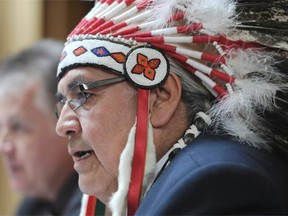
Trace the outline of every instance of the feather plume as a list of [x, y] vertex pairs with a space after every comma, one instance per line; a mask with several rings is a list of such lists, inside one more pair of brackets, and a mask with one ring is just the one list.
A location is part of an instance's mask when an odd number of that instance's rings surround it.
[[228, 134], [234, 137], [236, 137], [243, 143], [247, 143], [251, 146], [261, 149], [265, 149], [271, 151], [271, 148], [266, 140], [261, 137], [247, 126], [243, 120], [243, 119], [238, 118], [234, 118], [232, 119], [228, 119], [225, 121], [225, 125], [223, 125], [224, 130], [228, 132]]
[[[275, 69], [273, 67], [276, 63], [274, 58], [273, 57], [273, 53], [267, 52], [262, 51], [264, 50], [258, 49], [248, 49], [244, 50], [240, 49], [231, 49], [227, 55], [227, 60], [228, 58], [227, 64], [234, 72], [233, 76], [239, 79], [240, 77], [241, 79], [246, 76], [247, 76], [247, 74], [256, 72], [261, 73], [269, 74], [271, 75], [268, 76], [273, 77], [272, 73], [275, 73]], [[273, 76], [279, 78], [280, 73], [278, 73]]]
[[147, 19], [148, 22], [152, 22], [154, 23], [147, 28], [149, 29], [159, 29], [166, 28], [170, 26], [169, 20], [173, 14], [177, 11], [183, 11], [186, 3], [189, 0], [155, 0], [151, 3], [150, 7], [152, 8], [152, 12], [151, 16]]
[[224, 133], [229, 135], [237, 139], [241, 142], [246, 143], [254, 147], [270, 150], [268, 143], [263, 138], [257, 129], [259, 120], [260, 117], [255, 112], [254, 107], [251, 103], [250, 98], [245, 97], [244, 93], [234, 93], [223, 100], [213, 106], [209, 113], [210, 117], [211, 115], [213, 132], [219, 134]]
[[264, 130], [267, 123], [263, 113], [270, 112], [274, 112], [277, 107], [277, 93], [287, 91], [288, 86], [285, 82], [286, 79], [284, 74], [280, 73], [274, 66], [277, 63], [272, 53], [257, 49], [248, 49], [244, 50], [239, 49], [235, 50], [231, 50], [228, 54], [228, 64], [234, 71], [233, 75], [236, 79], [233, 85], [233, 92], [214, 105], [210, 111], [211, 118], [214, 120], [215, 132], [224, 131], [233, 137], [237, 137], [240, 141], [245, 142], [255, 147], [271, 150], [268, 144], [267, 134]]
[[245, 80], [238, 80], [236, 83], [237, 87], [234, 88], [238, 88], [239, 94], [241, 94], [245, 96], [247, 101], [250, 105], [248, 105], [248, 108], [251, 104], [253, 107], [251, 108], [261, 111], [268, 110], [272, 110], [275, 105], [275, 96], [277, 91], [281, 91], [282, 87], [281, 85], [273, 83], [269, 83], [265, 78], [259, 77], [255, 77]]
[[187, 6], [186, 13], [186, 18], [189, 24], [194, 22], [202, 24], [204, 29], [200, 30], [210, 35], [226, 34], [232, 29], [236, 26], [235, 14], [236, 6], [236, 2], [229, 0], [194, 0], [189, 2]]

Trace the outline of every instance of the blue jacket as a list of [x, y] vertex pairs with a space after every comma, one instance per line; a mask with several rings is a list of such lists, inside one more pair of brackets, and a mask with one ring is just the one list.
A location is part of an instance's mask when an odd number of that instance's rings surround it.
[[238, 214], [247, 215], [256, 214], [260, 215], [267, 214], [273, 215], [278, 214], [288, 214], [288, 157], [279, 153], [271, 153], [241, 144], [226, 137], [220, 137], [203, 135], [196, 139], [189, 145], [176, 155], [170, 164], [164, 171], [153, 185], [142, 202], [136, 214], [137, 215], [196, 215], [203, 214], [207, 215], [226, 214]]

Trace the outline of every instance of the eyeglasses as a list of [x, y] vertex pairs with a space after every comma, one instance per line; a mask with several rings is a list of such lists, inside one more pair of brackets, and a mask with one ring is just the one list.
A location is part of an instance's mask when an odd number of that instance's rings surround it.
[[59, 117], [62, 110], [66, 102], [67, 102], [71, 109], [74, 111], [84, 104], [91, 95], [91, 93], [85, 91], [95, 88], [100, 87], [101, 87], [121, 82], [125, 80], [125, 79], [124, 75], [120, 77], [113, 78], [102, 80], [100, 80], [93, 82], [78, 84], [72, 87], [68, 92], [65, 98], [62, 98], [56, 105], [56, 114], [57, 118]]

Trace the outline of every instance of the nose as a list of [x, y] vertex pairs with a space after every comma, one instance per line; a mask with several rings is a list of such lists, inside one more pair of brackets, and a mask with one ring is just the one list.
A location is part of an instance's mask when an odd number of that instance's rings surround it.
[[78, 117], [76, 114], [66, 103], [63, 108], [61, 112], [60, 114], [59, 112], [59, 117], [56, 126], [56, 132], [59, 136], [66, 137], [73, 136], [71, 135], [77, 134], [80, 132], [81, 128], [78, 118]]
[[11, 139], [9, 139], [8, 134], [9, 132], [8, 128], [3, 128], [3, 130], [0, 130], [0, 153], [3, 154], [8, 154], [13, 151], [13, 144]]

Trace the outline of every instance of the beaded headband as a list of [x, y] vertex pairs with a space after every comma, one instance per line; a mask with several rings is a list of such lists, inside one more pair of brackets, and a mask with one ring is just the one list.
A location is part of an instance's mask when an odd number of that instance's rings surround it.
[[[104, 67], [124, 76], [138, 88], [138, 107], [135, 142], [134, 157], [131, 163], [132, 167], [128, 195], [123, 193], [124, 197], [128, 196], [128, 214], [134, 214], [140, 202], [145, 163], [148, 117], [148, 101], [149, 89], [157, 87], [164, 82], [170, 72], [169, 65], [169, 58], [179, 62], [187, 72], [192, 74], [201, 81], [204, 87], [221, 102], [216, 105], [213, 114], [222, 119], [227, 119], [230, 113], [237, 109], [236, 100], [245, 98], [247, 105], [243, 110], [250, 114], [249, 105], [251, 100], [256, 101], [254, 105], [263, 108], [270, 107], [272, 96], [267, 101], [267, 95], [274, 95], [281, 86], [277, 84], [266, 84], [273, 75], [281, 77], [272, 67], [274, 61], [270, 53], [266, 53], [264, 48], [277, 48], [277, 54], [287, 53], [288, 49], [287, 15], [282, 9], [287, 8], [288, 0], [270, 1], [252, 1], [240, 0], [236, 2], [229, 0], [101, 0], [95, 2], [95, 6], [78, 24], [68, 37], [58, 69], [57, 76], [59, 80], [70, 69], [81, 66]], [[281, 19], [269, 26], [256, 17], [260, 10], [266, 10], [271, 7]], [[258, 71], [264, 81], [257, 86], [257, 91], [253, 89], [255, 80], [248, 80], [247, 74]], [[231, 135], [249, 140], [259, 139], [249, 135], [245, 137], [229, 128]], [[201, 45], [202, 49], [195, 49], [191, 44]], [[231, 128], [236, 124], [230, 122]], [[249, 19], [258, 21], [253, 23]], [[276, 18], [271, 16], [271, 20]]]
[[[88, 35], [79, 39], [79, 37], [72, 37], [70, 42], [66, 46], [61, 58], [60, 69], [56, 75], [60, 79], [66, 70], [74, 67], [78, 67], [79, 65], [86, 66], [104, 67], [123, 75], [138, 87], [148, 89], [161, 84], [166, 78], [168, 74], [169, 68], [168, 60], [162, 52], [150, 46], [136, 46], [132, 48], [133, 44], [135, 45], [135, 41], [127, 40], [120, 38], [106, 37], [101, 35], [91, 36], [93, 35]], [[149, 56], [153, 56], [153, 58], [149, 58]]]

